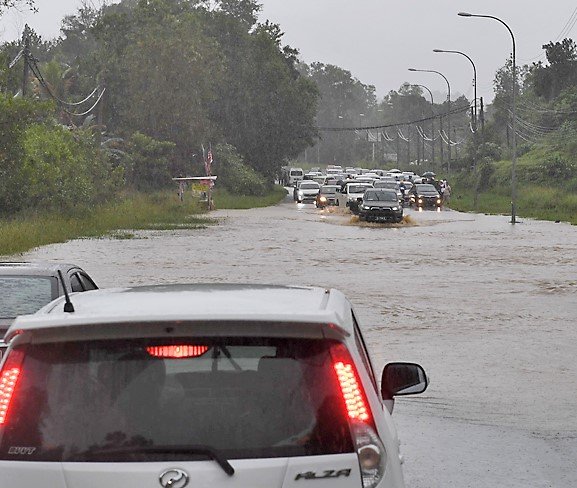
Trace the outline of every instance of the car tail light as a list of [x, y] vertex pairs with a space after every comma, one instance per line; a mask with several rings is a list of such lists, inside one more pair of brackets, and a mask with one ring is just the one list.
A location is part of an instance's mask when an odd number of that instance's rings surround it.
[[209, 347], [205, 345], [195, 345], [186, 344], [182, 345], [167, 345], [151, 346], [146, 348], [149, 355], [159, 358], [169, 358], [174, 359], [185, 358], [200, 357], [208, 351]]
[[357, 419], [362, 421], [366, 421], [370, 420], [370, 416], [366, 404], [363, 393], [358, 381], [353, 365], [349, 362], [338, 361], [333, 365], [337, 375], [349, 419]]
[[5, 362], [0, 373], [0, 427], [6, 425], [10, 408], [10, 404], [17, 386], [18, 380], [21, 374], [21, 366], [23, 359], [23, 352], [15, 350], [10, 353]]
[[359, 461], [361, 472], [363, 488], [373, 488], [383, 479], [387, 458], [386, 450], [376, 431], [374, 420], [356, 368], [349, 352], [344, 345], [340, 344], [331, 349], [333, 365], [344, 402], [346, 412]]

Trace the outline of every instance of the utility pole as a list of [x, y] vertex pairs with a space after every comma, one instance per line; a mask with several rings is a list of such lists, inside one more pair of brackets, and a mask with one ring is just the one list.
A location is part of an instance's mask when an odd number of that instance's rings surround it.
[[[422, 137], [422, 160], [424, 164], [425, 158], [425, 137]], [[423, 130], [423, 135], [425, 134]]]
[[410, 164], [410, 146], [411, 132], [411, 128], [409, 124], [407, 127], [407, 162], [409, 166]]
[[24, 33], [23, 35], [24, 39], [24, 43], [23, 56], [24, 62], [23, 73], [22, 86], [21, 90], [23, 99], [27, 96], [27, 90], [29, 74], [30, 45], [29, 28], [27, 24], [24, 29]]
[[441, 171], [443, 170], [444, 158], [444, 153], [443, 138], [442, 133], [443, 135], [443, 117], [441, 114], [439, 118], [440, 122], [440, 130], [439, 134], [440, 144], [440, 167]]
[[483, 97], [480, 97], [480, 120], [482, 133], [484, 134], [485, 123], [484, 110], [484, 106]]

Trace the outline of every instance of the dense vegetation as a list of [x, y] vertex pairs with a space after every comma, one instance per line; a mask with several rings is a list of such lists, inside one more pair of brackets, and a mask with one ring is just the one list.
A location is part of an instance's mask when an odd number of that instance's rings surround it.
[[[126, 0], [97, 9], [85, 4], [76, 14], [63, 19], [60, 38], [46, 42], [29, 29], [24, 35], [29, 41], [30, 57], [21, 42], [5, 43], [0, 50], [0, 90], [0, 122], [3, 127], [0, 144], [0, 211], [5, 217], [30, 208], [49, 208], [67, 211], [104, 202], [125, 188], [151, 192], [172, 185], [171, 177], [182, 175], [204, 175], [209, 150], [214, 158], [213, 172], [230, 192], [248, 195], [263, 195], [270, 192], [281, 165], [313, 143], [316, 133], [315, 118], [318, 94], [315, 84], [298, 70], [297, 51], [282, 44], [282, 33], [276, 24], [256, 22], [260, 7], [255, 0], [220, 0], [212, 3], [198, 0]], [[29, 60], [29, 77], [22, 81], [23, 65]], [[20, 59], [10, 70], [6, 68], [13, 59]], [[2, 6], [11, 6], [14, 2], [3, 0]]]
[[[302, 64], [295, 49], [283, 45], [280, 26], [257, 20], [260, 7], [256, 0], [123, 0], [117, 4], [94, 8], [87, 4], [63, 20], [60, 38], [46, 41], [28, 29], [31, 59], [28, 79], [23, 83], [23, 42], [10, 42], [0, 46], [0, 213], [5, 217], [36, 208], [70, 211], [107, 202], [127, 188], [150, 193], [170, 186], [173, 175], [203, 175], [209, 152], [214, 156], [213, 172], [219, 176], [219, 185], [229, 192], [255, 197], [270, 193], [281, 165], [294, 158], [312, 167], [332, 163], [370, 167], [397, 167], [419, 171], [432, 170], [456, 180], [479, 203], [478, 195], [491, 194], [505, 198], [511, 187], [511, 99], [513, 86], [517, 86], [518, 181], [521, 189], [556, 186], [562, 194], [577, 189], [576, 165], [577, 151], [577, 48], [571, 38], [543, 45], [547, 61], [520, 67], [513, 81], [511, 59], [495, 74], [495, 99], [474, 121], [470, 107], [474, 103], [463, 96], [435, 101], [425, 86], [405, 83], [378, 101], [373, 86], [364, 84], [343, 68], [323, 63]], [[16, 5], [34, 7], [32, 0], [0, 0], [0, 10]], [[558, 204], [545, 199], [544, 207]]]

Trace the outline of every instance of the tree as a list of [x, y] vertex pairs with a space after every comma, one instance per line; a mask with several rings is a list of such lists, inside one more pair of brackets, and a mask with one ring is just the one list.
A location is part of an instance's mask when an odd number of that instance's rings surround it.
[[211, 118], [219, 128], [223, 140], [235, 146], [248, 165], [272, 181], [285, 160], [296, 157], [305, 147], [312, 144], [316, 135], [315, 118], [318, 93], [315, 85], [297, 70], [297, 51], [287, 46], [282, 46], [282, 33], [279, 26], [270, 23], [258, 24], [248, 31], [247, 26], [228, 13], [219, 11], [208, 13], [212, 36], [218, 42], [223, 58], [224, 69], [221, 80], [216, 87], [216, 97], [212, 105]]
[[258, 14], [263, 7], [255, 0], [218, 0], [217, 5], [221, 10], [234, 18], [239, 20], [244, 23], [248, 28], [252, 27], [257, 21]]
[[11, 8], [24, 6], [34, 11], [36, 10], [35, 4], [35, 0], [0, 0], [0, 16], [4, 10]]
[[[304, 65], [300, 68], [316, 86], [319, 92], [319, 98], [317, 114], [317, 124], [321, 127], [332, 127], [341, 128], [359, 126], [362, 118], [370, 119], [369, 115], [373, 113], [376, 106], [375, 88], [370, 85], [365, 85], [353, 77], [351, 72], [334, 65], [319, 63], [313, 63], [309, 66]], [[362, 140], [356, 140], [354, 131], [331, 132], [327, 131], [320, 134], [321, 138], [312, 152], [318, 156], [318, 161], [348, 165], [367, 156], [368, 145]]]
[[531, 71], [530, 82], [536, 95], [550, 101], [559, 96], [562, 91], [569, 87], [574, 86], [577, 81], [577, 46], [573, 40], [567, 38], [560, 42], [551, 42], [542, 46], [545, 51], [549, 65], [546, 66], [541, 62], [533, 64]]
[[175, 143], [157, 141], [143, 134], [136, 132], [131, 137], [128, 142], [128, 153], [130, 156], [124, 161], [126, 183], [132, 188], [143, 191], [157, 190], [168, 186], [172, 184], [171, 177], [174, 176], [171, 172], [170, 167], [170, 156], [175, 147]]
[[523, 94], [524, 82], [529, 71], [528, 66], [517, 67], [516, 72], [516, 80], [513, 79], [513, 69], [512, 59], [508, 58], [505, 65], [498, 70], [493, 83], [494, 87], [495, 95], [492, 107], [494, 111], [493, 117], [493, 121], [498, 131], [507, 142], [507, 147], [510, 142], [510, 122], [511, 118], [510, 113], [512, 105], [512, 98], [514, 83], [517, 85], [517, 92], [519, 99]]

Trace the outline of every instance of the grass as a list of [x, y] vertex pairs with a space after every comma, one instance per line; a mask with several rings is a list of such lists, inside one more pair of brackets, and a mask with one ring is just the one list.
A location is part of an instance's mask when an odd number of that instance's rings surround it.
[[23, 214], [9, 220], [0, 220], [0, 255], [9, 255], [24, 252], [42, 245], [64, 242], [76, 238], [90, 238], [108, 236], [118, 239], [129, 239], [134, 237], [134, 233], [129, 231], [153, 229], [160, 230], [203, 228], [215, 222], [202, 214], [200, 206], [192, 201], [181, 203], [173, 192], [161, 192], [153, 194], [139, 194], [125, 195], [116, 202], [101, 205], [91, 209], [78, 210], [74, 214], [66, 215], [56, 212], [39, 212]]
[[[201, 229], [216, 222], [207, 215], [199, 202], [187, 197], [181, 203], [174, 191], [166, 191], [151, 194], [140, 193], [123, 195], [115, 202], [105, 204], [89, 209], [79, 209], [70, 215], [64, 215], [58, 212], [30, 212], [7, 219], [0, 220], [0, 256], [6, 256], [21, 253], [43, 245], [65, 242], [72, 239], [107, 237], [123, 240], [135, 238], [137, 230], [164, 230]], [[284, 188], [276, 186], [270, 194], [263, 197], [250, 197], [231, 194], [222, 189], [216, 190], [214, 194], [216, 208], [227, 209], [244, 209], [274, 205], [283, 199], [286, 194]]]
[[[577, 195], [571, 192], [566, 192], [559, 188], [547, 187], [534, 184], [517, 184], [517, 216], [541, 220], [562, 221], [577, 225]], [[453, 209], [461, 211], [471, 211], [492, 214], [498, 214], [511, 215], [511, 201], [510, 188], [499, 187], [490, 189], [479, 194], [476, 207], [474, 201], [474, 191], [469, 188], [453, 188], [453, 194], [450, 205]]]
[[265, 207], [277, 204], [284, 199], [286, 195], [286, 190], [281, 186], [277, 185], [273, 188], [272, 192], [264, 196], [245, 196], [232, 194], [221, 188], [215, 190], [213, 195], [215, 207], [217, 209], [247, 209], [261, 207]]

